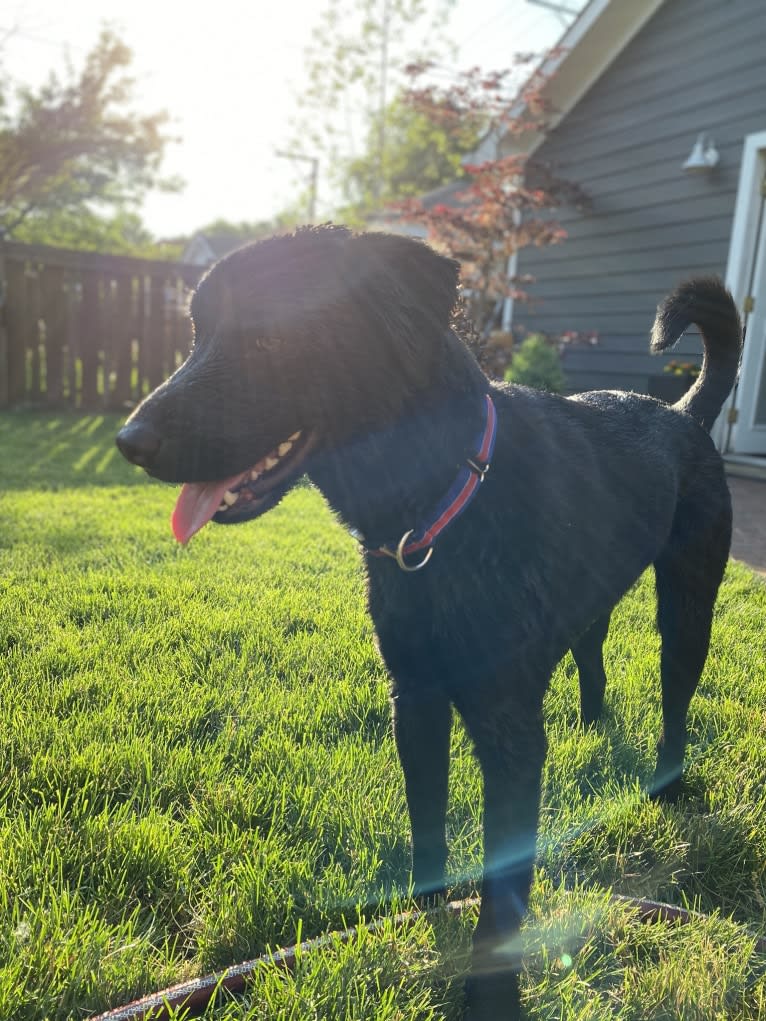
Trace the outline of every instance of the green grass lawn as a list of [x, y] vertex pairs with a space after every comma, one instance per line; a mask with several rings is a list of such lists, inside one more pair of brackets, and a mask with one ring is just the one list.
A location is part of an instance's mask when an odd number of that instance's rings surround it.
[[[390, 732], [386, 680], [374, 648], [358, 551], [313, 489], [299, 488], [263, 520], [236, 528], [208, 527], [184, 550], [173, 542], [168, 521], [175, 494], [122, 462], [113, 447], [116, 418], [17, 413], [0, 415], [0, 1020], [82, 1018], [173, 982], [354, 922], [406, 884], [409, 840], [403, 785]], [[689, 799], [676, 809], [654, 805], [644, 796], [660, 724], [652, 579], [645, 577], [616, 613], [606, 650], [610, 680], [604, 725], [586, 732], [577, 725], [576, 673], [570, 658], [560, 665], [546, 704], [550, 744], [533, 905], [524, 933], [527, 951], [524, 996], [532, 1019], [766, 1019], [766, 959], [753, 953], [751, 934], [766, 929], [766, 585], [740, 566], [731, 565], [719, 602], [709, 663], [690, 713]], [[458, 1019], [473, 921], [441, 918], [405, 930], [395, 926], [303, 958], [294, 976], [266, 967], [245, 999], [208, 1010], [209, 1019]], [[463, 731], [455, 727], [449, 825], [454, 896], [473, 894], [480, 860], [480, 781]], [[699, 926], [641, 926], [629, 910], [606, 899], [613, 890], [671, 900], [711, 915]]]

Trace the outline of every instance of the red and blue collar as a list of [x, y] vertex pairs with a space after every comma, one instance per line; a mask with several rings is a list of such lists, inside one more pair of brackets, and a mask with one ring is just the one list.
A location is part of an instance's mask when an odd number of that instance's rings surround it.
[[[493, 402], [487, 393], [485, 397], [486, 420], [482, 433], [477, 437], [473, 447], [476, 453], [466, 459], [450, 488], [437, 506], [432, 510], [425, 523], [406, 531], [397, 544], [386, 544], [373, 548], [365, 547], [368, 554], [377, 557], [387, 556], [395, 560], [401, 569], [408, 572], [418, 571], [425, 566], [432, 554], [434, 541], [470, 504], [489, 469], [494, 448], [497, 428], [497, 417]], [[406, 558], [423, 550], [428, 550], [416, 564], [408, 564]]]

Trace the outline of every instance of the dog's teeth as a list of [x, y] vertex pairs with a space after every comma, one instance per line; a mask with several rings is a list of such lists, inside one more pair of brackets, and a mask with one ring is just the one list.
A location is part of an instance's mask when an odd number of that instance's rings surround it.
[[251, 481], [256, 481], [260, 476], [261, 472], [255, 468], [250, 471], [250, 477]]
[[289, 440], [279, 445], [278, 449], [278, 453], [280, 457], [286, 455], [290, 450], [292, 446], [292, 441]]
[[222, 512], [227, 510], [228, 508], [226, 503], [222, 501], [218, 508], [218, 512]]
[[301, 434], [301, 430], [298, 430], [292, 435], [288, 438], [289, 443], [290, 442], [294, 442], [299, 438]]
[[278, 462], [278, 458], [269, 456], [265, 460], [265, 470], [267, 471], [274, 467]]
[[233, 493], [227, 489], [223, 495], [223, 501], [225, 505], [230, 506], [237, 502], [238, 494]]

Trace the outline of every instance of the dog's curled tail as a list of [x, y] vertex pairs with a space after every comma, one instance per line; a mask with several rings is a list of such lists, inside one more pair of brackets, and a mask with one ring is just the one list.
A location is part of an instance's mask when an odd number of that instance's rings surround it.
[[700, 374], [691, 388], [673, 407], [694, 417], [706, 430], [710, 430], [736, 380], [742, 344], [742, 330], [736, 306], [731, 295], [718, 278], [693, 278], [683, 283], [659, 305], [651, 337], [651, 349], [654, 354], [672, 347], [692, 323], [698, 327], [702, 335], [704, 352]]

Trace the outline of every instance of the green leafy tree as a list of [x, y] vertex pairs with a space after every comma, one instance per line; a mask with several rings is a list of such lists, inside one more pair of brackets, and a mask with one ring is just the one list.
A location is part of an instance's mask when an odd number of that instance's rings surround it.
[[450, 48], [443, 32], [453, 0], [441, 0], [435, 5], [424, 0], [326, 0], [304, 58], [309, 84], [301, 94], [290, 151], [319, 159], [322, 186], [330, 187], [334, 207], [345, 203], [344, 214], [356, 219], [391, 196], [400, 196], [399, 185], [406, 180], [410, 194], [425, 191], [453, 177], [456, 158], [453, 152], [446, 154], [446, 136], [404, 106], [398, 97], [405, 83], [405, 69], [412, 63], [445, 54]]
[[122, 208], [113, 215], [99, 215], [88, 208], [75, 210], [63, 209], [41, 216], [28, 216], [13, 232], [13, 239], [20, 242], [110, 253], [159, 258], [174, 258], [180, 255], [182, 245], [157, 242], [137, 213]]
[[264, 238], [288, 229], [298, 224], [298, 217], [296, 213], [287, 211], [267, 220], [255, 221], [231, 221], [221, 218], [215, 220], [195, 230], [193, 234], [203, 234], [207, 236], [221, 236], [230, 237], [234, 243], [244, 243]]
[[[7, 82], [0, 83], [0, 94], [5, 101], [0, 104], [0, 235], [54, 239], [69, 234], [76, 218], [81, 216], [85, 232], [97, 230], [95, 221], [111, 210], [112, 226], [139, 202], [150, 188], [177, 189], [180, 182], [161, 178], [160, 165], [168, 141], [166, 113], [139, 115], [132, 107], [133, 80], [125, 73], [132, 59], [131, 51], [110, 31], [105, 29], [79, 71], [69, 65], [63, 78], [53, 72], [41, 89], [17, 88], [15, 103], [6, 102], [10, 86]], [[141, 229], [136, 221], [130, 221], [131, 228]], [[104, 224], [106, 236], [113, 229]], [[51, 231], [46, 237], [46, 223]]]
[[344, 204], [338, 215], [347, 222], [358, 223], [374, 212], [392, 203], [426, 193], [463, 176], [461, 162], [463, 155], [474, 147], [478, 139], [478, 125], [465, 119], [456, 130], [448, 131], [428, 118], [398, 96], [387, 108], [387, 143], [381, 164], [376, 127], [371, 127], [364, 153], [340, 163], [339, 174]]

